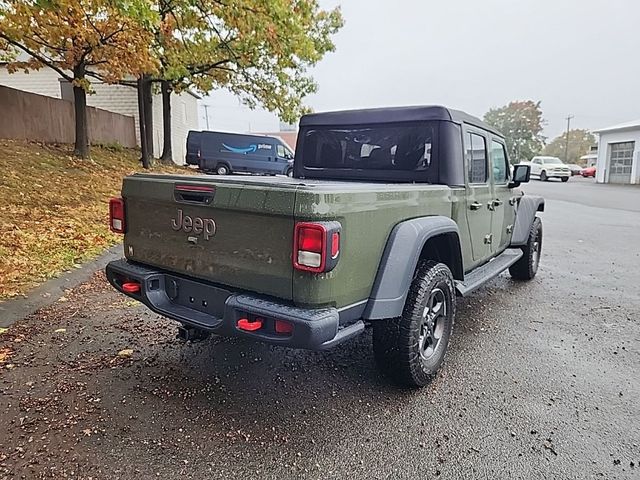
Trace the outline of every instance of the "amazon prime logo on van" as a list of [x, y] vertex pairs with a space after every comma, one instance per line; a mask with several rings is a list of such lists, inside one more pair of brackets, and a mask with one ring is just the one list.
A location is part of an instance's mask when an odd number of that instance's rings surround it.
[[243, 154], [255, 153], [258, 150], [272, 150], [272, 145], [263, 143], [257, 144], [252, 144], [245, 147], [236, 147], [230, 146], [224, 143], [223, 142], [223, 147], [230, 152], [234, 153]]
[[208, 239], [216, 234], [216, 225], [214, 220], [210, 218], [192, 217], [184, 214], [182, 209], [178, 209], [177, 218], [171, 218], [171, 226], [174, 231], [178, 231], [182, 230], [186, 233], [192, 233], [196, 235], [203, 235], [204, 240], [210, 240]]

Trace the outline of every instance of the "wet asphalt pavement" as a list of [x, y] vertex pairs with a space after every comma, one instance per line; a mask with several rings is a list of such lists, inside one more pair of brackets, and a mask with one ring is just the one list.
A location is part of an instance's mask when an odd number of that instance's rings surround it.
[[370, 330], [351, 342], [326, 353], [295, 351], [244, 341], [217, 338], [191, 345], [174, 340], [176, 326], [110, 290], [102, 275], [68, 293], [57, 303], [12, 326], [0, 339], [0, 358], [6, 357], [0, 369], [0, 478], [308, 478], [393, 479], [416, 478], [568, 478], [640, 478], [640, 188], [605, 186], [574, 177], [568, 184], [532, 182], [524, 190], [547, 197], [547, 211], [542, 214], [545, 238], [539, 275], [530, 283], [516, 283], [504, 274], [458, 304], [457, 321], [445, 366], [434, 383], [419, 391], [399, 391], [374, 369]]

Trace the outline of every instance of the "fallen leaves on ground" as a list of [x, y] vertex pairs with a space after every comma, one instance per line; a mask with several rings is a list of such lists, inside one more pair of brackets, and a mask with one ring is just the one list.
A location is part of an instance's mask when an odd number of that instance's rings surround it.
[[[108, 229], [108, 202], [110, 197], [118, 195], [124, 176], [142, 170], [138, 160], [139, 152], [125, 149], [117, 150], [93, 146], [91, 160], [82, 160], [71, 156], [71, 145], [44, 145], [22, 141], [0, 140], [0, 168], [3, 172], [0, 184], [0, 196], [3, 200], [3, 212], [0, 218], [0, 299], [23, 294], [37, 284], [96, 256], [121, 239]], [[189, 173], [184, 168], [159, 165], [154, 171], [160, 172]]]
[[13, 353], [12, 349], [8, 347], [0, 347], [0, 364], [5, 363]]

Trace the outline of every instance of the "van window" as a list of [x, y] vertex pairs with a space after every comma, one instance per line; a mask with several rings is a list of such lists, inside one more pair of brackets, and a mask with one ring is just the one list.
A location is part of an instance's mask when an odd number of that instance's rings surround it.
[[279, 145], [276, 145], [277, 156], [281, 158], [285, 158], [285, 150], [283, 145], [277, 144]]

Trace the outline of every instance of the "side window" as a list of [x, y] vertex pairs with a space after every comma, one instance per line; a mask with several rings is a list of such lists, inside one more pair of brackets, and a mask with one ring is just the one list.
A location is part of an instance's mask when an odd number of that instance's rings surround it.
[[283, 145], [277, 144], [276, 146], [277, 156], [281, 158], [285, 158], [285, 150]]
[[503, 184], [507, 182], [509, 176], [508, 173], [509, 171], [506, 153], [504, 145], [498, 142], [492, 140], [492, 146], [491, 150], [493, 174], [494, 183], [499, 184]]
[[487, 151], [485, 138], [480, 135], [474, 133], [470, 133], [467, 148], [468, 170], [468, 175], [469, 183], [486, 183], [487, 179]]

